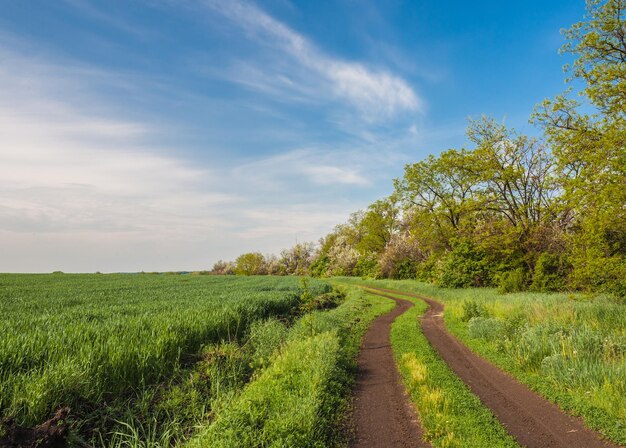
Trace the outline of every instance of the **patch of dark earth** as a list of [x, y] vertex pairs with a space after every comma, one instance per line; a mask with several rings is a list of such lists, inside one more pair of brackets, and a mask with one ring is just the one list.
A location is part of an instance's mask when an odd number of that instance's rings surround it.
[[67, 438], [69, 430], [66, 421], [69, 411], [69, 407], [59, 409], [51, 419], [39, 425], [32, 427], [22, 427], [16, 424], [12, 418], [5, 418], [0, 421], [0, 433], [3, 435], [0, 438], [0, 448], [61, 448], [67, 446]]

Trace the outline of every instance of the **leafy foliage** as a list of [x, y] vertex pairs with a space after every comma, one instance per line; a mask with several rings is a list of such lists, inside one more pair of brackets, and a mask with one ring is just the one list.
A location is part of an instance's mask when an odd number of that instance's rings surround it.
[[484, 253], [473, 245], [470, 241], [463, 241], [454, 244], [454, 248], [447, 256], [438, 282], [440, 286], [444, 287], [459, 288], [477, 286], [485, 286], [490, 284], [492, 275], [490, 271], [490, 265]]
[[626, 0], [588, 0], [588, 17], [565, 32], [567, 43], [562, 49], [576, 58], [569, 70], [571, 78], [583, 83], [583, 103], [570, 98], [567, 93], [545, 102], [537, 108], [532, 120], [545, 131], [542, 137], [528, 137], [486, 116], [469, 121], [467, 134], [471, 147], [447, 150], [406, 166], [403, 177], [395, 180], [392, 195], [351, 216], [347, 223], [339, 226], [323, 240], [314, 265], [316, 275], [353, 275], [393, 278], [418, 278], [446, 287], [497, 286], [503, 294], [530, 289], [540, 291], [571, 289], [605, 292], [621, 298], [626, 292], [626, 104]]

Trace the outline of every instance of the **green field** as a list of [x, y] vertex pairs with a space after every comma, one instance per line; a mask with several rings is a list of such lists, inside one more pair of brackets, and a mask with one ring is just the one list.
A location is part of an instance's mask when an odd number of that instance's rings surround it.
[[[100, 408], [105, 401], [109, 409], [138, 406], [135, 402], [149, 399], [144, 395], [154, 385], [179, 377], [181, 372], [217, 344], [240, 341], [247, 333], [251, 324], [273, 316], [288, 319], [299, 304], [303, 291], [297, 277], [254, 278], [177, 275], [58, 275], [0, 275], [0, 415], [14, 417], [19, 424], [34, 425], [50, 418], [56, 409], [69, 405], [77, 418], [94, 420], [89, 425], [107, 427], [108, 416]], [[311, 295], [329, 291], [329, 285], [313, 280], [309, 285]], [[125, 417], [112, 412], [117, 420]]]
[[[347, 296], [323, 281], [290, 277], [250, 277], [140, 274], [132, 275], [4, 275], [0, 275], [0, 417], [11, 417], [19, 427], [32, 427], [49, 419], [60, 408], [69, 407], [70, 443], [94, 446], [117, 446], [156, 447], [189, 444], [193, 446], [258, 446], [259, 442], [284, 446], [328, 446], [342, 443], [345, 437], [342, 425], [354, 375], [354, 364], [362, 334], [375, 316], [392, 309], [390, 300], [367, 297], [359, 291], [350, 291]], [[0, 426], [0, 439], [8, 429]]]
[[[579, 294], [552, 294], [530, 293], [500, 294], [492, 288], [445, 289], [416, 281], [368, 280], [341, 278], [342, 283], [365, 284], [417, 293], [443, 302], [446, 306], [444, 317], [448, 328], [468, 346], [563, 408], [584, 418], [588, 425], [596, 429], [610, 439], [621, 444], [626, 444], [626, 403], [623, 398], [626, 394], [626, 307], [601, 296], [593, 298]], [[450, 388], [446, 395], [459, 395]], [[415, 350], [420, 350], [418, 342], [414, 342]]]
[[[503, 295], [492, 289], [445, 290], [414, 281], [382, 281], [342, 278], [325, 281], [292, 277], [258, 277], [138, 274], [94, 275], [5, 275], [0, 275], [0, 416], [13, 418], [17, 425], [30, 428], [51, 418], [58, 409], [69, 406], [69, 442], [91, 446], [163, 447], [176, 445], [224, 447], [285, 446], [341, 446], [347, 442], [344, 426], [361, 338], [373, 318], [392, 309], [393, 302], [350, 286], [370, 284], [427, 295], [446, 303], [445, 320], [450, 330], [472, 348], [564, 408], [582, 416], [588, 424], [618, 443], [625, 443], [626, 408], [621, 397], [626, 396], [626, 312], [623, 306], [601, 297], [590, 299], [580, 295], [518, 293]], [[426, 306], [416, 298], [416, 306], [395, 321], [391, 330], [392, 346], [407, 389], [417, 407], [426, 437], [435, 446], [517, 446], [502, 426], [436, 354], [420, 331], [417, 320]]]

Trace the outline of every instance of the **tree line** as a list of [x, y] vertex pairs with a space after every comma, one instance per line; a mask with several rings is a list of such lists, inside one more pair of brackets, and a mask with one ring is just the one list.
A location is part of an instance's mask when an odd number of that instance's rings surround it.
[[582, 290], [606, 292], [624, 297], [626, 293], [626, 25], [624, 18], [626, 0], [587, 0], [587, 18], [565, 31], [566, 43], [561, 50], [574, 56], [574, 63], [566, 67], [567, 82], [584, 86], [574, 93], [572, 89], [537, 106], [531, 118], [540, 131], [538, 137], [523, 135], [489, 117], [469, 121], [467, 132], [470, 147], [448, 150], [406, 166], [402, 177], [395, 180], [392, 194], [351, 215], [347, 222], [339, 225], [316, 245], [305, 243], [283, 251], [280, 257], [245, 254], [232, 263], [219, 262], [213, 270], [220, 273], [340, 275], [424, 280], [446, 287], [496, 286], [504, 292], [531, 290], [543, 291]]

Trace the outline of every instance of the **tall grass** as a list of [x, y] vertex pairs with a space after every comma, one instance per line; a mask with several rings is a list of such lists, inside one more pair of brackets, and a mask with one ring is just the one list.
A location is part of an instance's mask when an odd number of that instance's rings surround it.
[[[445, 318], [448, 328], [471, 348], [484, 356], [566, 410], [583, 417], [588, 425], [598, 430], [608, 438], [620, 444], [626, 444], [626, 339], [626, 306], [600, 296], [590, 297], [577, 294], [552, 294], [530, 293], [498, 294], [497, 290], [484, 288], [458, 289], [445, 289], [414, 281], [367, 281], [372, 285], [413, 292], [434, 298], [446, 303]], [[351, 279], [346, 281], [356, 283], [364, 281]]]
[[[8, 275], [0, 275], [0, 415], [14, 417], [20, 424], [31, 425], [46, 420], [55, 409], [68, 405], [74, 408], [94, 407], [103, 402], [111, 403], [172, 376], [187, 356], [198, 353], [203, 346], [226, 340], [235, 340], [247, 332], [252, 323], [269, 316], [287, 314], [297, 305], [302, 292], [297, 278], [134, 275]], [[328, 283], [312, 282], [309, 287], [316, 293], [329, 291]]]
[[214, 419], [188, 444], [192, 447], [260, 447], [264, 446], [281, 447], [326, 447], [340, 445], [345, 442], [341, 422], [346, 410], [358, 351], [362, 335], [373, 318], [392, 309], [393, 302], [379, 297], [369, 301], [361, 291], [351, 291], [346, 301], [337, 308], [330, 311], [317, 311], [302, 317], [288, 332], [285, 343], [273, 354], [267, 367], [259, 372], [237, 397], [222, 406], [217, 412]]

